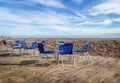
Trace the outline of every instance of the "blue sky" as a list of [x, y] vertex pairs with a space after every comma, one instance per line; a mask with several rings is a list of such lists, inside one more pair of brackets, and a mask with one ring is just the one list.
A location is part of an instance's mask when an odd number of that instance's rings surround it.
[[120, 38], [120, 0], [0, 0], [0, 35], [12, 37], [52, 37], [58, 37], [66, 38], [64, 37], [73, 38]]

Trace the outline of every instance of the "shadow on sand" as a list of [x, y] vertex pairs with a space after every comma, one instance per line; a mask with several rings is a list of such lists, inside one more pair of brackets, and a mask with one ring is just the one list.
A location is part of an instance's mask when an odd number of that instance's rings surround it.
[[0, 53], [0, 57], [4, 57], [11, 56], [17, 56], [15, 57], [22, 56], [20, 54], [16, 53]]

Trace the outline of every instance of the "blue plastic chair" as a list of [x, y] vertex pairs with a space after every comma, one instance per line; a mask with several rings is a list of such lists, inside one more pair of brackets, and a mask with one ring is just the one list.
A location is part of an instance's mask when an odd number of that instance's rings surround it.
[[[89, 42], [85, 43], [81, 46], [83, 47], [86, 46], [84, 47], [86, 48], [77, 50], [74, 52], [80, 53], [84, 53], [85, 57], [86, 56], [88, 60], [88, 63], [90, 63], [89, 53], [88, 53], [90, 49], [91, 43]], [[87, 56], [88, 56], [89, 57], [87, 57]]]
[[64, 55], [68, 55], [73, 57], [73, 62], [74, 66], [76, 66], [75, 57], [75, 55], [73, 53], [73, 43], [69, 43], [61, 42], [63, 43], [58, 42], [58, 50], [59, 58], [63, 59], [62, 60], [62, 66], [64, 69], [64, 62], [63, 57]]
[[17, 49], [21, 48], [21, 40], [16, 40], [14, 45], [13, 42], [11, 45], [13, 49]]
[[31, 46], [26, 46], [26, 43], [24, 46], [27, 51], [29, 51], [27, 50], [31, 51], [30, 53], [33, 57], [32, 53], [33, 55], [33, 51], [35, 54], [35, 50], [37, 47], [37, 42], [32, 42]]
[[21, 40], [16, 40], [14, 44], [13, 43], [10, 45], [15, 46], [20, 46], [21, 44]]
[[17, 40], [16, 39], [15, 44], [11, 44], [13, 51], [12, 49], [12, 53], [17, 50], [19, 50], [19, 52], [22, 56], [21, 44], [21, 40]]
[[31, 46], [26, 46], [26, 49], [35, 49], [37, 46], [37, 42], [32, 42]]
[[[54, 54], [54, 52], [52, 51], [46, 51], [45, 48], [45, 43], [41, 42], [43, 43], [38, 43], [38, 49], [40, 54], [43, 55], [44, 55], [45, 59], [47, 60], [48, 59], [48, 55]], [[42, 65], [44, 66], [44, 60]], [[49, 60], [48, 61], [49, 63]]]

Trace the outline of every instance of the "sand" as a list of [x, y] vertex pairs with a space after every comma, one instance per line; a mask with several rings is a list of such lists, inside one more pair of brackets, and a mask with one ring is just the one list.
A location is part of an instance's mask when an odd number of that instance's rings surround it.
[[[90, 57], [91, 63], [88, 64], [88, 63], [85, 57], [81, 55], [77, 63], [77, 67], [75, 67], [71, 64], [65, 63], [64, 68], [64, 70], [61, 65], [61, 64], [56, 65], [56, 63], [52, 62], [50, 64], [43, 67], [41, 65], [41, 59], [39, 59], [40, 60], [39, 64], [35, 65], [34, 62], [34, 60], [39, 60], [35, 56], [31, 57], [32, 56], [1, 56], [0, 59], [0, 83], [120, 83], [120, 60], [116, 58], [109, 58], [93, 56]], [[24, 61], [26, 61], [26, 64], [22, 64], [20, 63]], [[55, 59], [51, 58], [49, 59], [52, 61]], [[32, 61], [33, 59], [33, 62], [31, 63], [28, 62]], [[67, 58], [66, 56], [65, 58]]]

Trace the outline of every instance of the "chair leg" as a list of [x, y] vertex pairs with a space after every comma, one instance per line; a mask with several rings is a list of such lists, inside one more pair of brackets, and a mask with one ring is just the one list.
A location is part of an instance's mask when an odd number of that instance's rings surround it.
[[[36, 57], [36, 64], [39, 63], [39, 57], [40, 59], [39, 54], [39, 52]], [[38, 60], [38, 61], [37, 62], [37, 60]]]
[[[20, 48], [18, 54], [22, 55], [21, 54], [21, 51]], [[17, 50], [18, 50], [18, 49], [17, 48]]]
[[27, 55], [28, 51], [27, 53], [27, 49], [25, 49], [25, 55]]
[[[45, 63], [44, 60], [44, 58], [43, 60], [41, 55], [42, 63], [43, 68]], [[46, 56], [44, 55], [42, 56], [45, 56], [45, 60], [46, 58]]]
[[57, 62], [56, 54], [54, 54], [55, 60]]
[[87, 53], [89, 61], [90, 62], [91, 62], [90, 57], [88, 56], [90, 56], [88, 52]]
[[69, 56], [70, 64], [72, 64], [74, 63], [74, 57], [72, 55], [69, 55], [70, 57]]
[[59, 54], [56, 54], [56, 63], [59, 64], [59, 61], [61, 58]]
[[32, 56], [36, 55], [35, 54], [35, 49], [32, 49]]
[[77, 54], [76, 62], [78, 63], [79, 59], [80, 59], [80, 55]]
[[72, 56], [68, 55], [68, 63], [71, 64], [71, 57]]
[[22, 55], [23, 57], [24, 49], [21, 49], [22, 51]]
[[33, 57], [33, 50], [31, 48], [30, 53], [31, 57]]
[[29, 53], [28, 49], [26, 49], [26, 55], [30, 54]]
[[61, 59], [61, 55], [58, 55], [56, 56], [60, 59], [57, 59], [57, 64], [59, 64], [59, 62]]
[[72, 64], [74, 63], [74, 57], [71, 55], [69, 55], [69, 63]]
[[12, 51], [10, 55], [11, 57], [13, 54], [14, 49], [10, 50]]
[[74, 53], [73, 57], [74, 61], [73, 62], [75, 68], [76, 66], [76, 55]]
[[45, 61], [48, 60], [48, 55], [43, 55], [45, 56], [45, 60], [43, 60], [43, 62], [42, 66], [44, 67]]
[[50, 64], [50, 62], [47, 54], [47, 60], [49, 64]]
[[62, 59], [62, 67], [64, 70], [64, 61], [63, 63], [64, 59], [63, 61], [63, 55], [60, 55]]
[[8, 45], [6, 45], [6, 51], [8, 51]]
[[35, 49], [33, 49], [33, 56], [35, 56]]
[[87, 58], [87, 53], [84, 53], [85, 56], [87, 61], [88, 61], [89, 64], [90, 62], [88, 56]]
[[20, 53], [23, 57], [22, 49], [21, 47], [20, 49]]
[[26, 50], [27, 49], [23, 48], [23, 53], [25, 57], [26, 54]]

